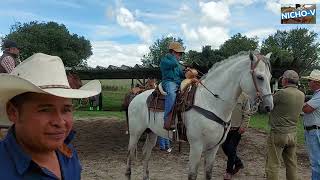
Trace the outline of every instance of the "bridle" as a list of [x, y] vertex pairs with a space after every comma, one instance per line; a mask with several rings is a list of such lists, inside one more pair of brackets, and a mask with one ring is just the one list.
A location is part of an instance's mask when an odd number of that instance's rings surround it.
[[255, 71], [258, 64], [261, 60], [265, 62], [266, 63], [263, 59], [264, 57], [262, 55], [258, 54], [254, 55], [257, 57], [257, 60], [254, 64], [254, 59], [252, 56], [251, 61], [250, 72], [252, 77], [253, 83], [256, 90], [256, 97], [254, 101], [254, 103], [250, 109], [251, 113], [255, 113], [258, 109], [259, 108], [259, 104], [262, 102], [264, 97], [272, 95], [271, 93], [267, 94], [263, 94], [257, 84], [256, 76], [256, 72]]

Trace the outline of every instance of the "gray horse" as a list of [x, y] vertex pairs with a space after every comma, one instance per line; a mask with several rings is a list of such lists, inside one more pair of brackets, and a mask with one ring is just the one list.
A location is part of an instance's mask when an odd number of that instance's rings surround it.
[[[225, 60], [212, 67], [206, 75], [201, 79], [201, 83], [196, 91], [194, 104], [199, 108], [194, 108], [184, 113], [184, 119], [187, 130], [187, 135], [190, 146], [188, 180], [195, 180], [197, 177], [197, 173], [202, 153], [204, 153], [204, 161], [205, 175], [207, 180], [212, 179], [212, 173], [213, 165], [216, 153], [220, 145], [226, 139], [226, 134], [229, 130], [228, 122], [230, 121], [231, 113], [241, 92], [245, 92], [249, 97], [252, 106], [257, 107], [259, 101], [263, 103], [263, 107], [268, 111], [272, 110], [273, 106], [273, 99], [271, 94], [270, 81], [271, 77], [269, 60], [270, 54], [266, 56], [246, 52], [242, 52]], [[128, 148], [128, 154], [126, 174], [127, 179], [131, 179], [131, 162], [139, 139], [142, 133], [148, 128], [152, 131], [148, 133], [143, 150], [143, 180], [149, 180], [149, 175], [148, 164], [151, 154], [152, 149], [155, 145], [157, 140], [157, 135], [166, 138], [171, 138], [170, 133], [163, 129], [163, 118], [164, 114], [161, 112], [150, 112], [150, 119], [146, 101], [147, 97], [151, 94], [153, 90], [148, 90], [136, 96], [130, 104], [128, 109], [130, 138]], [[216, 118], [211, 118], [203, 114], [199, 109], [213, 115]], [[213, 93], [218, 94], [217, 98]], [[218, 123], [218, 119], [223, 121]]]

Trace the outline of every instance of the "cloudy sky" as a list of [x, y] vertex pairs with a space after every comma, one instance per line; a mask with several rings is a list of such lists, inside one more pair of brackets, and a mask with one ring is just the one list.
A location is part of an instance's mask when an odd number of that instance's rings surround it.
[[60, 23], [65, 24], [71, 33], [75, 33], [84, 37], [90, 40], [93, 47], [93, 54], [88, 60], [88, 65], [94, 67], [98, 65], [103, 66], [113, 65], [120, 66], [124, 64], [129, 65], [141, 64], [140, 60], [142, 56], [148, 52], [148, 48], [156, 39], [166, 36], [179, 37], [183, 39], [187, 49], [200, 50], [203, 45], [210, 45], [214, 48], [218, 48], [221, 44], [233, 35], [237, 33], [241, 33], [251, 37], [257, 36], [262, 40], [277, 30], [284, 30], [299, 27], [306, 27], [320, 34], [320, 28], [319, 24], [313, 25], [280, 25], [280, 10], [281, 4], [302, 3], [320, 3], [320, 0], [217, 0], [212, 1], [206, 0], [40, 0], [1, 0], [0, 23], [0, 37], [9, 33], [10, 26], [16, 22], [43, 21], [54, 21]]

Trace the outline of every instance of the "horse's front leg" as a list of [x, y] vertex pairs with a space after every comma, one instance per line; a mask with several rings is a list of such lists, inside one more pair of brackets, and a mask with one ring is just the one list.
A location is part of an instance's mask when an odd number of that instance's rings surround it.
[[196, 180], [197, 178], [197, 174], [201, 158], [202, 151], [203, 147], [203, 144], [198, 141], [194, 141], [196, 142], [190, 142], [190, 148], [189, 161], [189, 165], [188, 180]]
[[206, 180], [211, 180], [212, 178], [212, 173], [215, 157], [216, 154], [219, 147], [219, 145], [213, 147], [211, 147], [205, 150], [204, 155], [204, 168], [205, 172]]
[[147, 134], [147, 136], [143, 149], [143, 166], [144, 170], [143, 175], [143, 180], [149, 180], [149, 174], [148, 165], [150, 158], [153, 147], [156, 145], [157, 139], [157, 135], [155, 133], [151, 132]]

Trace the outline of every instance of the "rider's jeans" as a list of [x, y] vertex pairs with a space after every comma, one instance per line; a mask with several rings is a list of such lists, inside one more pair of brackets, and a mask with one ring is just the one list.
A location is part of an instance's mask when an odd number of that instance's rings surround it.
[[176, 92], [178, 88], [178, 84], [174, 82], [170, 82], [170, 81], [163, 84], [163, 87], [164, 91], [168, 94], [165, 97], [165, 105], [164, 120], [165, 122], [168, 118], [168, 116], [172, 109], [175, 103], [176, 97]]

